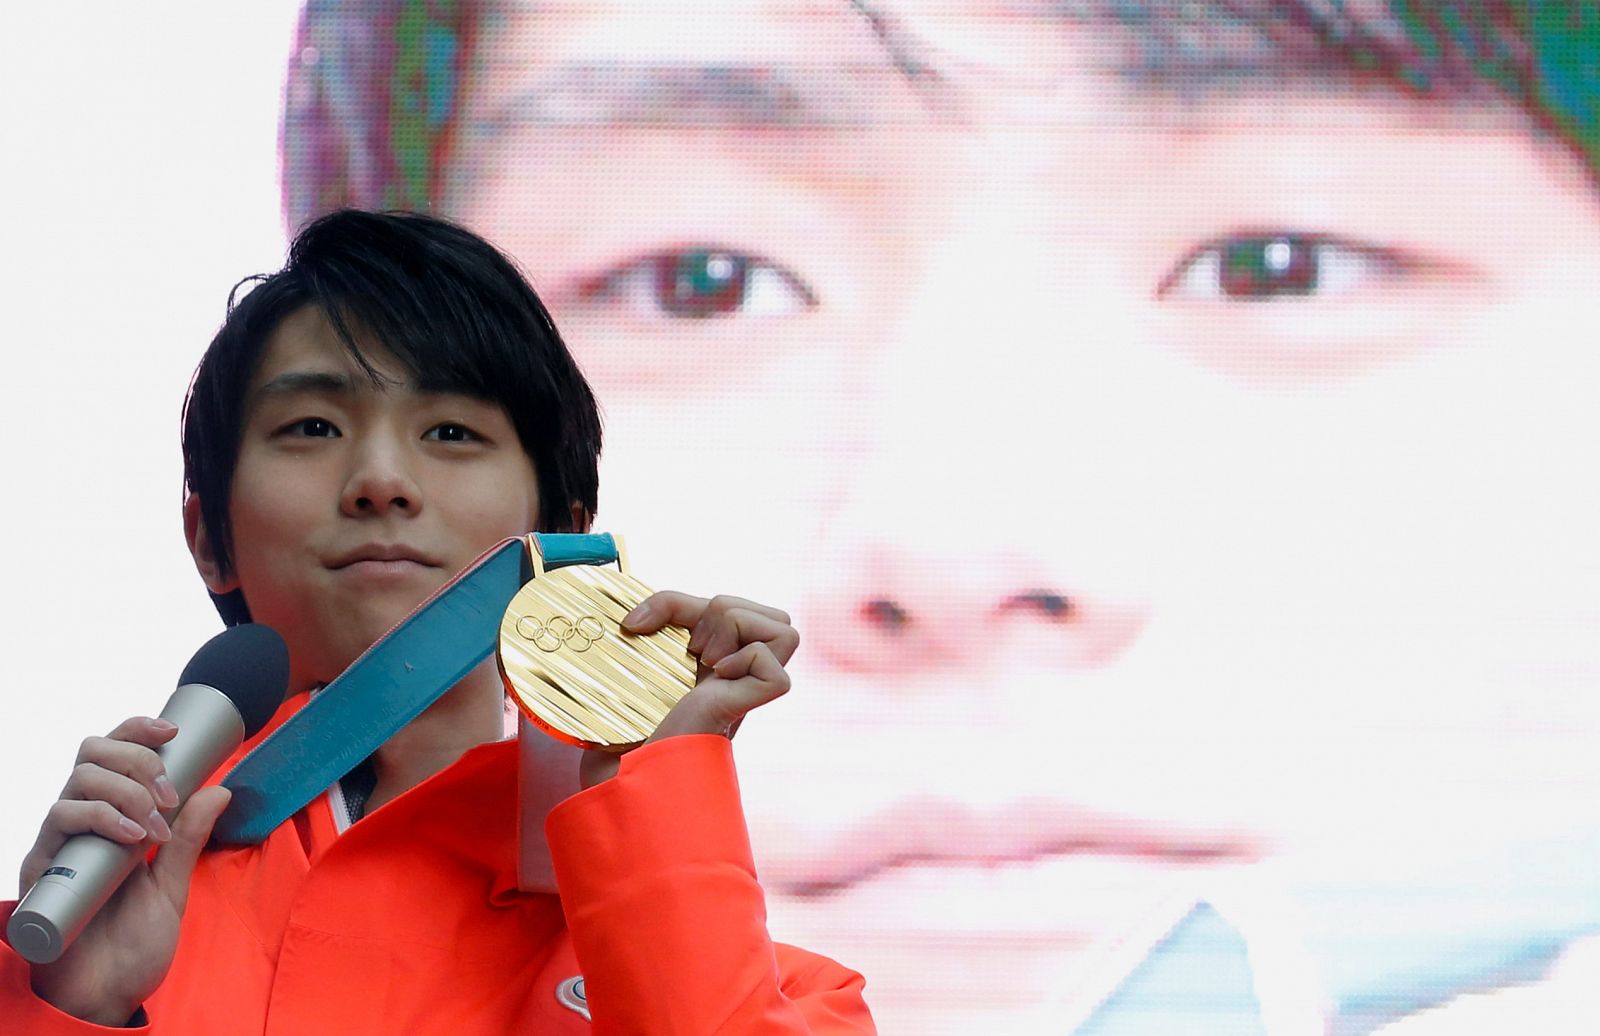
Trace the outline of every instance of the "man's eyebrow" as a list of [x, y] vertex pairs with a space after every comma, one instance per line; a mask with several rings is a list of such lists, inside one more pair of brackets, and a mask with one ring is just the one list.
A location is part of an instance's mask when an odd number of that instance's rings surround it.
[[[1330, 30], [1332, 25], [1319, 22], [1312, 3], [1240, 3], [1235, 0], [1145, 0], [1141, 2], [1101, 3], [1064, 1], [1049, 5], [1057, 19], [1066, 23], [1094, 22], [1114, 31], [1106, 35], [1114, 41], [1108, 65], [1127, 85], [1143, 90], [1190, 95], [1230, 86], [1250, 87], [1254, 79], [1333, 80], [1350, 71]], [[1329, 11], [1339, 11], [1339, 4], [1325, 5]], [[1352, 21], [1347, 30], [1360, 27]]]
[[356, 390], [355, 382], [347, 375], [333, 372], [306, 370], [291, 370], [276, 375], [259, 386], [251, 393], [252, 402], [258, 402], [264, 399], [300, 394], [337, 395], [348, 395]]
[[1502, 26], [1481, 4], [1472, 12], [1458, 11], [1449, 31], [1421, 16], [1408, 20], [1379, 0], [1022, 0], [1018, 6], [1067, 26], [1100, 26], [1111, 45], [1106, 67], [1134, 89], [1189, 97], [1224, 90], [1266, 89], [1283, 83], [1344, 85], [1353, 79], [1385, 81], [1408, 92], [1473, 100], [1489, 96], [1493, 67], [1512, 60]]
[[[1400, 15], [1385, 0], [1010, 0], [998, 9], [1008, 18], [1039, 23], [1040, 29], [1082, 33], [1093, 41], [1095, 67], [1137, 92], [1194, 99], [1219, 92], [1269, 90], [1284, 84], [1345, 86], [1353, 79], [1385, 82], [1411, 94], [1479, 101], [1494, 96], [1494, 84], [1513, 80], [1518, 50], [1504, 14], [1484, 5], [1471, 5], [1448, 16]], [[903, 19], [895, 17], [893, 0], [850, 0], [905, 76], [941, 85], [935, 60]]]
[[709, 125], [737, 128], [832, 128], [858, 126], [882, 120], [885, 90], [895, 78], [912, 87], [925, 103], [939, 100], [939, 74], [914, 53], [914, 42], [864, 0], [844, 0], [841, 9], [865, 21], [882, 50], [882, 62], [799, 62], [768, 64], [705, 61], [657, 62], [581, 62], [560, 66], [474, 127], [479, 133], [493, 134], [518, 124], [681, 126]]
[[[1014, 0], [1001, 6], [995, 16], [1032, 24], [1036, 31], [1077, 33], [1090, 41], [1095, 68], [1143, 91], [1187, 93], [1260, 74], [1287, 73], [1297, 78], [1324, 78], [1338, 73], [1344, 66], [1319, 28], [1331, 35], [1361, 27], [1355, 18], [1336, 26], [1329, 19], [1349, 6], [1337, 0]], [[853, 9], [869, 23], [879, 42], [901, 73], [913, 81], [938, 82], [937, 59], [888, 0], [849, 0]], [[1326, 9], [1321, 16], [1327, 25], [1318, 24], [1318, 7]]]
[[722, 126], [736, 128], [833, 128], [859, 126], [879, 121], [885, 88], [897, 74], [889, 64], [844, 64], [808, 63], [760, 64], [616, 61], [565, 64], [544, 75], [473, 129], [489, 136], [521, 124], [682, 126]]
[[250, 394], [249, 401], [252, 405], [267, 399], [299, 395], [350, 396], [370, 390], [385, 391], [398, 390], [420, 399], [448, 397], [500, 405], [492, 396], [446, 379], [433, 378], [394, 380], [382, 375], [368, 377], [328, 371], [306, 370], [290, 370], [277, 375], [255, 388]]

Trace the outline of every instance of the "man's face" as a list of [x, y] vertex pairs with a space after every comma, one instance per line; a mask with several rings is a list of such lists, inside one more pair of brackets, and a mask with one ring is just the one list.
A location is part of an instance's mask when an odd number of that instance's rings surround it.
[[1600, 210], [1578, 161], [1506, 110], [1439, 106], [1287, 76], [1165, 77], [1128, 28], [993, 11], [992, 5], [884, 3], [876, 25], [845, 4], [696, 5], [692, 26], [660, 5], [594, 4], [507, 16], [482, 34], [446, 209], [513, 252], [549, 302], [607, 409], [602, 525], [629, 536], [637, 573], [654, 584], [750, 595], [794, 608], [807, 643], [795, 661], [796, 691], [740, 732], [740, 766], [776, 932], [860, 967], [888, 1031], [943, 1031], [933, 1015], [970, 1009], [970, 1024], [1060, 993], [1079, 977], [1083, 950], [1116, 935], [1170, 884], [1265, 860], [1296, 880], [1382, 874], [1596, 822], [1600, 592], [1600, 358], [1588, 339], [1600, 318]]
[[254, 618], [279, 630], [290, 645], [295, 688], [330, 680], [420, 602], [496, 541], [533, 529], [539, 508], [535, 472], [504, 410], [498, 404], [458, 394], [420, 391], [388, 352], [378, 347], [363, 350], [385, 381], [377, 386], [349, 355], [320, 310], [309, 306], [292, 314], [274, 331], [246, 397], [243, 436], [231, 497], [235, 569]]

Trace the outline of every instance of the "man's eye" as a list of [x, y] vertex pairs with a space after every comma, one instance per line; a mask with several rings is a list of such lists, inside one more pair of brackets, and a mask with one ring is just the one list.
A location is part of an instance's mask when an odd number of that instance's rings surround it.
[[1077, 608], [1071, 599], [1057, 591], [1048, 589], [1035, 589], [1012, 595], [1003, 601], [1000, 606], [1003, 612], [1029, 614], [1049, 622], [1064, 623], [1073, 618]]
[[425, 441], [453, 442], [464, 442], [477, 441], [480, 437], [467, 426], [456, 423], [446, 422], [438, 425], [428, 430], [423, 437]]
[[653, 314], [663, 313], [671, 317], [700, 319], [730, 315], [759, 316], [784, 316], [815, 306], [814, 294], [798, 277], [774, 263], [740, 252], [708, 247], [693, 247], [650, 254], [609, 272], [585, 284], [579, 291], [584, 303], [617, 303]]
[[280, 430], [281, 433], [306, 437], [338, 437], [342, 434], [332, 423], [325, 419], [317, 418], [306, 418], [290, 423]]
[[1166, 278], [1158, 294], [1169, 297], [1247, 301], [1268, 301], [1311, 296], [1336, 296], [1365, 288], [1406, 273], [1406, 264], [1395, 252], [1380, 247], [1306, 234], [1254, 234], [1234, 236], [1210, 243], [1188, 257]]

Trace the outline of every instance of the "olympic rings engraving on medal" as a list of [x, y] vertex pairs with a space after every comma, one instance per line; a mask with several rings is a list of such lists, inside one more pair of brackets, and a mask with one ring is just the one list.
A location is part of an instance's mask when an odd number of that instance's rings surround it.
[[556, 615], [544, 623], [531, 616], [523, 616], [514, 624], [518, 634], [541, 651], [548, 653], [556, 652], [564, 646], [577, 653], [585, 652], [604, 637], [604, 627], [596, 617], [588, 615], [581, 616], [576, 622], [563, 615]]

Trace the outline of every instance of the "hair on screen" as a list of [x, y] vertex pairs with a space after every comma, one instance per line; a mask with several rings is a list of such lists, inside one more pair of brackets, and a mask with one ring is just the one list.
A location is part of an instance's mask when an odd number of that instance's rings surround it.
[[[1188, 94], [1271, 85], [1288, 78], [1390, 92], [1417, 100], [1501, 104], [1525, 114], [1532, 130], [1566, 143], [1600, 178], [1600, 66], [1593, 61], [1593, 42], [1600, 33], [1600, 7], [1587, 0], [1558, 0], [1534, 5], [1493, 0], [1038, 0], [1040, 31], [1106, 30], [1122, 51], [1117, 70], [1127, 83]], [[290, 65], [282, 129], [284, 210], [290, 226], [340, 206], [431, 211], [443, 196], [448, 178], [470, 174], [450, 164], [461, 129], [462, 94], [471, 74], [482, 71], [477, 41], [499, 29], [502, 4], [478, 0], [443, 5], [407, 0], [306, 0]], [[937, 70], [917, 58], [915, 39], [896, 24], [893, 5], [866, 0], [839, 0], [867, 21], [895, 68], [933, 76]], [[713, 83], [738, 80], [713, 57]]]

